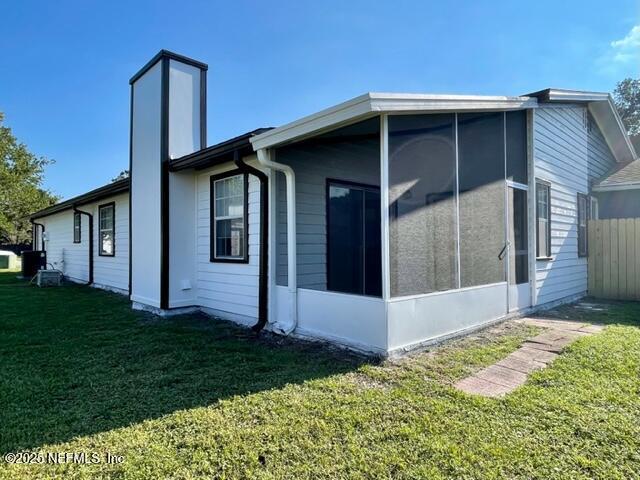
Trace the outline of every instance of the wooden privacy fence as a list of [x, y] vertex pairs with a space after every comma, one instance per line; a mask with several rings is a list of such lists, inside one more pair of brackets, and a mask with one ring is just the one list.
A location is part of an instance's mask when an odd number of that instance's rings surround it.
[[633, 300], [640, 300], [640, 218], [621, 219], [589, 220], [588, 229], [588, 286], [589, 294], [595, 297], [610, 299]]

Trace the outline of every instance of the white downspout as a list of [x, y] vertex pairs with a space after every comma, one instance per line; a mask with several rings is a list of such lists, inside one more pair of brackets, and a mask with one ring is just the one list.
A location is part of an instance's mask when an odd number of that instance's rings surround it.
[[[286, 335], [294, 331], [297, 326], [297, 252], [296, 225], [296, 206], [295, 183], [295, 175], [293, 170], [290, 166], [272, 161], [270, 159], [270, 153], [267, 149], [263, 148], [257, 150], [257, 157], [259, 164], [267, 168], [283, 172], [285, 176], [286, 182], [287, 224], [288, 293], [289, 291], [289, 316], [291, 323], [287, 325], [283, 325], [276, 322], [272, 327], [279, 332]], [[275, 289], [275, 268], [271, 268], [271, 286], [270, 291], [272, 296]], [[275, 266], [278, 260], [270, 257], [270, 264]], [[276, 239], [276, 235], [270, 236], [272, 241]], [[276, 209], [276, 204], [271, 207]], [[275, 225], [272, 226], [275, 232]], [[271, 183], [275, 186], [275, 181]]]

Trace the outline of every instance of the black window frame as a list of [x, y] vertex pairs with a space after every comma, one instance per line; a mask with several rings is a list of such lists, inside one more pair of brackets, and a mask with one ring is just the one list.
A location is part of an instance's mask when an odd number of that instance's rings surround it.
[[[114, 257], [116, 253], [116, 243], [115, 239], [116, 231], [116, 206], [115, 202], [107, 202], [109, 203], [102, 204], [98, 206], [98, 255], [102, 257]], [[103, 210], [108, 208], [112, 208], [112, 227], [111, 231], [113, 240], [112, 241], [112, 253], [103, 253], [102, 232], [102, 220]]]
[[[589, 195], [578, 192], [577, 195], [577, 240], [578, 258], [588, 257], [588, 223], [590, 216], [590, 209], [591, 199]], [[582, 199], [584, 202], [584, 212], [581, 212], [581, 201]], [[581, 213], [584, 217], [584, 226], [581, 226]], [[581, 250], [581, 245], [584, 243], [584, 250]], [[584, 242], [581, 241], [583, 234], [584, 236]]]
[[[210, 207], [210, 257], [209, 259], [211, 263], [224, 263], [247, 264], [249, 261], [249, 232], [249, 222], [248, 201], [249, 189], [248, 174], [239, 169], [235, 169], [223, 173], [210, 176]], [[216, 236], [215, 227], [216, 223], [215, 200], [215, 182], [235, 176], [243, 176], [243, 221], [244, 229], [242, 240], [244, 244], [243, 256], [237, 258], [225, 257], [217, 258], [215, 250], [216, 240]]]
[[80, 244], [82, 240], [81, 225], [82, 225], [81, 218], [81, 214], [77, 212], [74, 212], [73, 217], [73, 244]]
[[[329, 232], [331, 219], [330, 210], [330, 192], [331, 186], [358, 189], [364, 192], [368, 191], [377, 193], [382, 196], [382, 190], [380, 186], [364, 183], [332, 178], [325, 178], [325, 227], [326, 249], [325, 267], [326, 273], [326, 286], [328, 292], [369, 297], [372, 298], [382, 298], [382, 290], [379, 295], [367, 293], [366, 274], [363, 274], [363, 285], [362, 292], [358, 293], [349, 293], [331, 288], [330, 282], [331, 276], [330, 268], [331, 262], [330, 263], [331, 252], [329, 238]], [[380, 273], [381, 287], [382, 289], [382, 270]], [[382, 263], [382, 254], [380, 258]]]
[[[551, 252], [551, 183], [541, 179], [535, 178], [535, 195], [536, 217], [535, 227], [536, 235], [536, 260], [548, 260], [552, 259]], [[538, 190], [539, 186], [547, 189], [547, 214], [546, 233], [548, 252], [543, 252], [546, 254], [541, 254], [540, 249], [539, 234], [538, 230], [540, 217], [540, 211], [538, 207], [539, 202], [538, 199]]]

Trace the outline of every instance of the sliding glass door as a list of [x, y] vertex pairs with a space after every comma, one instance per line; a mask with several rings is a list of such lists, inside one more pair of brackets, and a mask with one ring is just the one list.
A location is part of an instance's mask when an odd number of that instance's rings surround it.
[[328, 180], [327, 186], [327, 274], [329, 291], [376, 296], [381, 296], [381, 233], [380, 192], [378, 187], [333, 180]]

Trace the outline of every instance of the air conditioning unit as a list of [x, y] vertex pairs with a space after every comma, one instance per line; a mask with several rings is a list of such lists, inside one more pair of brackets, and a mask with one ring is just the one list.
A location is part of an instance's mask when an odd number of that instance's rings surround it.
[[62, 282], [62, 272], [55, 270], [38, 270], [36, 280], [36, 284], [40, 287], [60, 286]]

